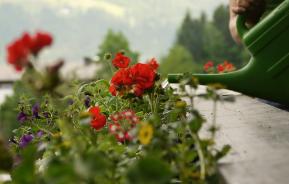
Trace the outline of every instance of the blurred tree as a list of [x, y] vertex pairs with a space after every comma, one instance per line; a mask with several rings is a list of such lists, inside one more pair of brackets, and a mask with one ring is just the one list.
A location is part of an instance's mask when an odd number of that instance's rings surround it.
[[193, 56], [191, 54], [186, 48], [180, 45], [174, 45], [170, 50], [167, 56], [166, 56], [161, 59], [160, 66], [160, 73], [165, 76], [166, 74], [171, 73], [190, 72], [196, 72], [200, 71], [201, 66], [194, 62]]
[[128, 39], [125, 37], [123, 33], [119, 32], [114, 32], [113, 30], [109, 30], [100, 46], [99, 47], [99, 51], [97, 54], [100, 58], [101, 64], [100, 62], [101, 68], [98, 72], [98, 77], [108, 79], [110, 79], [112, 75], [110, 63], [105, 60], [104, 57], [106, 53], [112, 54], [113, 58], [117, 52], [124, 51], [125, 55], [129, 56], [132, 60], [132, 62], [137, 62], [139, 55], [139, 53], [131, 50], [130, 47]]
[[207, 22], [205, 13], [204, 15], [203, 13], [200, 19], [192, 19], [190, 14], [191, 13], [187, 12], [179, 30], [178, 30], [176, 43], [183, 46], [188, 49], [189, 52], [195, 57], [196, 61], [196, 62], [200, 63], [202, 61], [206, 54], [204, 50], [204, 31], [206, 22]]
[[228, 28], [229, 22], [229, 10], [227, 6], [223, 5], [219, 5], [214, 11], [213, 16], [213, 20], [212, 22], [215, 27], [224, 35], [225, 41], [229, 45], [236, 45], [232, 38], [230, 34], [230, 32]]
[[176, 43], [186, 48], [194, 57], [196, 63], [203, 64], [208, 60], [212, 60], [217, 63], [221, 63], [225, 60], [229, 60], [231, 62], [236, 66], [241, 66], [245, 64], [248, 60], [248, 54], [242, 45], [239, 45], [234, 42], [231, 36], [228, 28], [229, 20], [229, 14], [228, 7], [224, 5], [220, 5], [214, 10], [212, 21], [207, 20], [206, 14], [202, 13], [199, 18], [191, 18], [190, 13], [186, 13], [182, 23], [178, 31]]
[[202, 61], [205, 62], [208, 60], [220, 61], [221, 62], [227, 58], [225, 58], [226, 54], [226, 51], [227, 49], [224, 44], [225, 40], [223, 35], [213, 24], [209, 23], [208, 22], [205, 26], [203, 40], [205, 44], [204, 44], [203, 48], [205, 53], [206, 53], [206, 57], [202, 58]]

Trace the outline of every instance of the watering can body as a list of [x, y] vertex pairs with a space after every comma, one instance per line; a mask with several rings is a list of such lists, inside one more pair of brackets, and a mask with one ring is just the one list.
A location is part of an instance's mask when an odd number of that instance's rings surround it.
[[[244, 68], [230, 73], [216, 74], [192, 74], [199, 79], [200, 84], [220, 83], [226, 86], [226, 88], [251, 96], [271, 100], [282, 104], [289, 105], [289, 0], [286, 0], [276, 8], [266, 17], [262, 20], [250, 30], [245, 25], [245, 18], [242, 16], [238, 17], [237, 24], [237, 29], [244, 44], [251, 54], [251, 58], [248, 64]], [[182, 78], [182, 74], [169, 74], [168, 77], [169, 82], [174, 83], [178, 82]]]

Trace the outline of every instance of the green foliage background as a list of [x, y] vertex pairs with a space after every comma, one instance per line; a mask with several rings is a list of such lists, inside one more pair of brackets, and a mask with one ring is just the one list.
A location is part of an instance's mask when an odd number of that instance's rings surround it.
[[[224, 5], [220, 5], [215, 9], [211, 20], [208, 19], [206, 14], [202, 13], [200, 17], [196, 18], [191, 17], [190, 13], [186, 14], [179, 28], [176, 36], [176, 40], [166, 56], [161, 59], [161, 70], [162, 74], [184, 72], [202, 72], [202, 67], [208, 60], [212, 60], [215, 64], [221, 63], [225, 60], [227, 60], [234, 64], [238, 68], [246, 64], [249, 59], [249, 55], [242, 45], [239, 45], [234, 42], [231, 36], [228, 28], [229, 22], [229, 14], [228, 7]], [[192, 56], [188, 57], [188, 53]]]
[[31, 93], [24, 87], [22, 82], [19, 81], [14, 84], [13, 92], [14, 91], [12, 96], [7, 97], [5, 101], [0, 107], [0, 134], [7, 138], [11, 135], [12, 130], [19, 127], [19, 123], [17, 120], [17, 115], [19, 111], [17, 108], [19, 102], [21, 97], [24, 95], [29, 98], [30, 95], [31, 97]]
[[171, 72], [177, 73], [188, 72], [195, 72], [200, 71], [200, 65], [197, 64], [194, 59], [190, 52], [183, 46], [179, 45], [174, 45], [170, 50], [168, 55], [162, 58], [161, 66], [159, 70], [164, 76]]

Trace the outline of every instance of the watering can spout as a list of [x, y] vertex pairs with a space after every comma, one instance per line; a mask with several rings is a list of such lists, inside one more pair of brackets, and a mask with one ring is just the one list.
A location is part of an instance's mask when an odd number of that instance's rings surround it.
[[235, 83], [234, 80], [235, 79], [233, 74], [231, 73], [227, 73], [229, 74], [193, 74], [192, 76], [197, 78], [200, 84], [205, 85], [211, 84], [214, 83], [219, 83], [225, 86], [231, 86], [230, 83]]
[[[232, 72], [231, 73], [213, 74], [192, 74], [192, 77], [194, 77], [198, 79], [199, 84], [204, 85], [212, 84], [215, 83], [219, 83], [223, 85], [227, 88], [237, 90], [235, 91], [239, 90], [240, 82], [243, 81], [243, 78], [241, 74], [242, 72], [242, 70], [238, 71]], [[178, 83], [183, 79], [184, 75], [180, 73], [176, 73], [178, 74], [169, 74], [168, 77], [168, 82], [171, 83]], [[243, 88], [245, 87], [243, 86], [242, 86]]]

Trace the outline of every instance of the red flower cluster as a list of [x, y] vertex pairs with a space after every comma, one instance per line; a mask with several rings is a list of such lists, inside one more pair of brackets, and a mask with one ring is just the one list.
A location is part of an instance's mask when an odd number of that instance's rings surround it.
[[157, 62], [158, 61], [154, 58], [152, 58], [148, 63], [152, 69], [156, 71], [158, 69], [159, 65]]
[[100, 108], [96, 106], [95, 107], [91, 107], [89, 110], [90, 115], [91, 113], [92, 118], [90, 123], [93, 128], [97, 130], [99, 130], [105, 126], [106, 122], [106, 116], [100, 112]]
[[[218, 73], [231, 72], [235, 70], [236, 69], [234, 65], [231, 63], [227, 61], [224, 61], [224, 63], [217, 65], [216, 69]], [[208, 61], [203, 67], [204, 71], [208, 73], [213, 73], [215, 71], [214, 64], [212, 61]]]
[[29, 61], [28, 57], [32, 54], [32, 55], [37, 56], [41, 49], [47, 46], [51, 45], [53, 40], [50, 34], [42, 32], [38, 32], [33, 36], [32, 37], [29, 33], [25, 33], [19, 38], [7, 46], [7, 53], [8, 51], [7, 57], [7, 61], [14, 66], [17, 71], [21, 71], [23, 67], [27, 65]]
[[212, 61], [208, 61], [203, 67], [203, 68], [205, 72], [209, 72], [209, 70], [210, 70], [214, 67], [214, 63]]
[[138, 122], [139, 124], [139, 119], [136, 115], [134, 111], [130, 110], [127, 110], [122, 112], [116, 113], [110, 116], [110, 118], [112, 122], [113, 123], [109, 124], [109, 132], [114, 135], [119, 142], [131, 141], [133, 137], [132, 136], [130, 133], [131, 130], [135, 127]]
[[110, 91], [113, 96], [119, 95], [121, 96], [127, 93], [132, 93], [136, 96], [141, 96], [144, 92], [144, 91], [153, 87], [155, 82], [156, 72], [157, 69], [159, 65], [158, 65], [157, 61], [153, 58], [146, 64], [138, 63], [130, 67], [122, 68], [119, 69], [112, 78], [111, 80]]
[[217, 67], [218, 72], [221, 73], [226, 72], [230, 72], [235, 70], [235, 66], [231, 63], [227, 61], [223, 61], [225, 62], [223, 64], [219, 64]]
[[121, 53], [117, 53], [115, 57], [112, 61], [113, 65], [118, 68], [127, 68], [130, 62], [130, 58], [126, 56], [125, 56]]
[[225, 69], [223, 65], [221, 64], [220, 63], [217, 67], [217, 71], [220, 73], [223, 73]]

